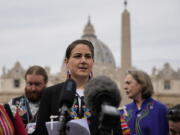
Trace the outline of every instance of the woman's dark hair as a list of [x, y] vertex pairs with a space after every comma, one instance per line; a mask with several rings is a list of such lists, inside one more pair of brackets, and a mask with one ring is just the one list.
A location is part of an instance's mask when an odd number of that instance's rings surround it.
[[92, 43], [90, 41], [86, 40], [76, 40], [74, 41], [70, 44], [66, 50], [65, 58], [68, 58], [69, 59], [71, 55], [72, 50], [79, 44], [83, 44], [89, 47], [92, 54], [92, 58], [94, 58], [94, 47]]
[[47, 73], [44, 68], [40, 66], [35, 65], [30, 67], [29, 68], [26, 72], [25, 75], [25, 81], [27, 76], [28, 75], [32, 75], [33, 74], [38, 75], [42, 75], [44, 78], [45, 83], [49, 82], [48, 81], [48, 77]]
[[150, 97], [151, 97], [154, 92], [154, 91], [153, 87], [152, 82], [148, 74], [140, 70], [130, 70], [126, 73], [129, 74], [138, 82], [138, 83], [142, 85], [142, 89], [141, 94], [142, 92], [142, 98], [146, 99]]

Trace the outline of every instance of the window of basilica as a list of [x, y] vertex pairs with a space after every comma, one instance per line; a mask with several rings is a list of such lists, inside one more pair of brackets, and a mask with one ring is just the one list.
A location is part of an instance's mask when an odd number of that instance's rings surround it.
[[164, 89], [166, 90], [170, 90], [171, 88], [171, 84], [170, 80], [165, 80], [164, 83]]
[[20, 86], [20, 80], [18, 79], [14, 79], [14, 88], [19, 88]]

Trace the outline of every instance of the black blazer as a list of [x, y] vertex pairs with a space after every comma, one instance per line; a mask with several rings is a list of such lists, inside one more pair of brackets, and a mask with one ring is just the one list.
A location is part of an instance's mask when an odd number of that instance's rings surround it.
[[63, 89], [65, 83], [64, 82], [47, 88], [44, 90], [43, 95], [40, 102], [40, 106], [37, 118], [36, 129], [34, 133], [32, 134], [35, 135], [48, 135], [47, 128], [46, 130], [45, 122], [50, 121], [50, 116], [53, 115], [59, 115], [59, 98], [61, 94], [61, 90]]

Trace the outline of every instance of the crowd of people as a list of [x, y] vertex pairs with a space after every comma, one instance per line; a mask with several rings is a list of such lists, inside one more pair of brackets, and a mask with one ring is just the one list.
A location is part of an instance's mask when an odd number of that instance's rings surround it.
[[[24, 93], [22, 96], [13, 98], [6, 105], [0, 104], [0, 135], [49, 135], [48, 130], [45, 123], [51, 121], [51, 117], [54, 116], [54, 121], [59, 121], [59, 117], [61, 112], [59, 106], [64, 88], [65, 88], [66, 82], [62, 82], [49, 87], [47, 87], [48, 80], [48, 76], [44, 68], [35, 64], [27, 70], [25, 74], [25, 84]], [[113, 132], [110, 134], [127, 135], [180, 135], [180, 104], [170, 108], [167, 107], [158, 101], [152, 98], [153, 92], [153, 86], [149, 75], [143, 71], [137, 70], [128, 70], [125, 77], [123, 86], [127, 95], [132, 101], [132, 103], [125, 105], [122, 110], [117, 108], [120, 117], [118, 117], [119, 125], [117, 129], [119, 132]], [[90, 41], [84, 40], [74, 40], [67, 48], [64, 61], [67, 71], [67, 80], [70, 79], [74, 80], [76, 85], [76, 93], [71, 107], [66, 113], [68, 112], [68, 120], [87, 119], [87, 121], [91, 135], [98, 135], [99, 125], [93, 121], [97, 121], [97, 117], [94, 117], [92, 108], [88, 108], [86, 100], [84, 98], [84, 94], [85, 88], [93, 79], [94, 51], [93, 45]], [[112, 119], [108, 119], [109, 123]], [[111, 114], [108, 109], [108, 114]]]

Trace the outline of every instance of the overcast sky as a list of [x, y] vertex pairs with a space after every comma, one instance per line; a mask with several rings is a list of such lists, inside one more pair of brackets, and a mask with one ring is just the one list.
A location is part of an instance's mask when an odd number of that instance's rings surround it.
[[[43, 66], [50, 66], [53, 74], [59, 72], [67, 45], [74, 40], [79, 39], [82, 35], [83, 30], [88, 20], [88, 16], [91, 16], [91, 20], [96, 32], [97, 38], [106, 44], [110, 48], [113, 53], [117, 66], [120, 67], [120, 48], [121, 38], [120, 40], [121, 32], [121, 14], [124, 9], [123, 0], [0, 0], [0, 69], [4, 66], [8, 69], [11, 69], [14, 65], [16, 61], [19, 61], [25, 69], [32, 65], [37, 64]], [[132, 61], [134, 66], [144, 70], [150, 72], [153, 66], [161, 69], [167, 61], [176, 71], [180, 66], [180, 0], [129, 0], [127, 7], [131, 16], [131, 31]]]

